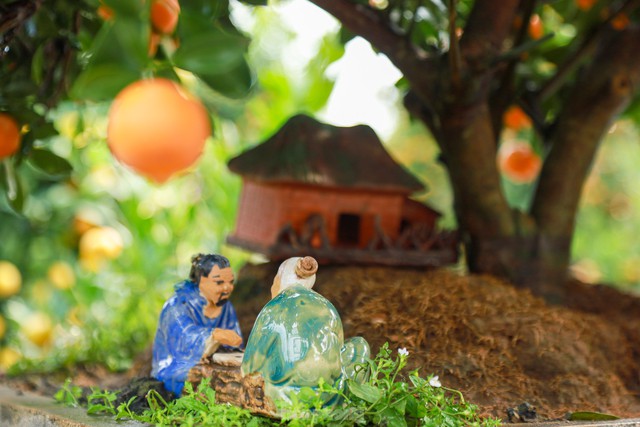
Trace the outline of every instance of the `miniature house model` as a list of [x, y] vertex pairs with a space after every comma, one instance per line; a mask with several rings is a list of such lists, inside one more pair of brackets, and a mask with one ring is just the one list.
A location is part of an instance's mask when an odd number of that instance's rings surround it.
[[367, 126], [337, 127], [321, 123], [307, 116], [293, 116], [273, 137], [229, 161], [229, 169], [243, 178], [236, 231], [228, 238], [229, 243], [253, 251], [262, 253], [273, 260], [301, 254], [314, 256], [321, 262], [375, 263], [395, 265], [439, 265], [457, 260], [455, 237], [450, 233], [436, 233], [434, 227], [439, 214], [431, 208], [409, 198], [411, 194], [424, 189], [423, 185], [391, 158], [372, 129]]

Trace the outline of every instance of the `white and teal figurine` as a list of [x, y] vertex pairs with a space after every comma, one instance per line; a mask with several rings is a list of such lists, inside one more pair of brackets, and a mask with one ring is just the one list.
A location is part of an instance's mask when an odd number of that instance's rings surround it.
[[[355, 337], [345, 341], [341, 319], [336, 309], [331, 302], [311, 289], [315, 282], [318, 263], [313, 257], [292, 257], [281, 264], [271, 287], [271, 301], [260, 311], [248, 340], [242, 364], [242, 374], [246, 375], [258, 372], [264, 377], [266, 395], [276, 402], [280, 400], [290, 402], [289, 396], [298, 392], [303, 386], [317, 389], [320, 379], [341, 389], [345, 386], [347, 379], [362, 379], [357, 366], [363, 364], [370, 356], [369, 345], [363, 337]], [[326, 398], [325, 405], [336, 403], [336, 396]]]

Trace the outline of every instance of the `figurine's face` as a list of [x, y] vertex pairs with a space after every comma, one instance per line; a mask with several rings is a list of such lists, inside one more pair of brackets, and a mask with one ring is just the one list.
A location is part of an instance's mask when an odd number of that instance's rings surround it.
[[218, 265], [214, 265], [208, 276], [202, 276], [199, 285], [199, 289], [204, 298], [217, 306], [221, 306], [226, 303], [234, 288], [234, 274], [230, 267], [220, 269]]

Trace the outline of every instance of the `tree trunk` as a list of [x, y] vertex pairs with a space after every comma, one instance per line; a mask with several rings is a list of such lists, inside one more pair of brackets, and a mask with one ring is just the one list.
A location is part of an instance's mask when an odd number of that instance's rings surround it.
[[[465, 247], [470, 272], [491, 274], [505, 278], [553, 302], [563, 302], [573, 233], [581, 190], [600, 141], [612, 122], [631, 100], [640, 85], [640, 56], [635, 51], [640, 44], [640, 31], [637, 27], [613, 32], [608, 19], [583, 39], [577, 37], [574, 44], [578, 45], [537, 93], [527, 97], [529, 110], [535, 112], [534, 121], [547, 150], [530, 213], [515, 212], [509, 207], [501, 187], [496, 157], [500, 121], [505, 108], [518, 97], [511, 85], [520, 55], [505, 55], [504, 49], [518, 48], [525, 38], [526, 23], [537, 5], [536, 0], [476, 0], [468, 16], [460, 39], [456, 23], [455, 1], [449, 1], [449, 50], [436, 53], [421, 51], [381, 13], [351, 0], [310, 0], [338, 18], [346, 28], [368, 40], [388, 57], [403, 73], [411, 88], [405, 99], [405, 107], [429, 128], [440, 147], [454, 193], [454, 209]], [[579, 75], [572, 87], [560, 101], [562, 105], [553, 124], [545, 126], [541, 102], [567, 83], [568, 78]], [[617, 12], [629, 14], [639, 7], [637, 1], [627, 0]], [[589, 65], [579, 72], [575, 69], [593, 52], [595, 46], [600, 46]], [[519, 19], [520, 31], [514, 30]]]

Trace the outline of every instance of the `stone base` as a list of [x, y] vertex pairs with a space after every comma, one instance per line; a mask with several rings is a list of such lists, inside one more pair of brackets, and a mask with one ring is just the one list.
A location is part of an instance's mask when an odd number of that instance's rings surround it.
[[88, 415], [85, 408], [73, 408], [57, 403], [54, 399], [14, 390], [4, 386], [0, 386], [0, 426], [5, 427], [120, 427], [142, 427], [146, 425], [135, 421], [124, 421], [116, 422], [112, 416], [92, 416]]
[[211, 387], [216, 391], [216, 399], [218, 403], [229, 403], [247, 409], [254, 414], [278, 419], [277, 411], [274, 403], [264, 392], [264, 378], [258, 373], [242, 376], [240, 369], [242, 358], [242, 353], [218, 353], [209, 358], [204, 359], [190, 370], [187, 380], [192, 383], [195, 389], [202, 379], [209, 378]]

